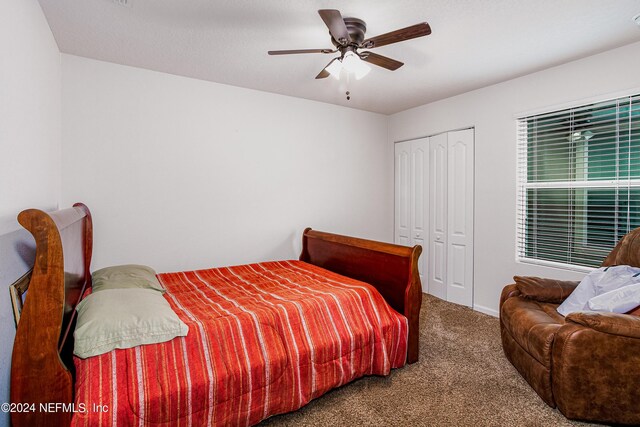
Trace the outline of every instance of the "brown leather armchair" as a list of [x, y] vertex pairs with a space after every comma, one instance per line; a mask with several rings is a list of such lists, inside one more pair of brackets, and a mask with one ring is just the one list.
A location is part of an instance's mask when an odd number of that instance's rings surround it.
[[[558, 408], [567, 418], [619, 424], [640, 424], [640, 310], [635, 310], [633, 314], [622, 314], [587, 312], [572, 313], [565, 318], [555, 310], [579, 283], [531, 277], [516, 277], [516, 283], [507, 286], [503, 289], [500, 301], [500, 323], [503, 348], [506, 356], [523, 377], [549, 406]], [[640, 227], [625, 235], [603, 262], [601, 266], [628, 265], [640, 267]]]

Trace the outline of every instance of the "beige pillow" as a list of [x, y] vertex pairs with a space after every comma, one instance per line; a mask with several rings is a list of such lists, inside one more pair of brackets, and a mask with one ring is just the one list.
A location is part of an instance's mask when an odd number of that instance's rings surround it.
[[85, 358], [105, 353], [117, 348], [121, 349], [134, 347], [139, 345], [165, 342], [179, 336], [187, 336], [188, 326], [180, 320], [162, 294], [154, 290], [148, 289], [105, 289], [99, 292], [94, 292], [82, 300], [77, 307], [77, 322], [74, 334], [74, 354], [81, 358]]
[[92, 284], [93, 292], [109, 289], [136, 288], [151, 289], [164, 293], [166, 291], [156, 277], [156, 272], [148, 266], [130, 264], [128, 265], [123, 265], [107, 267], [96, 271], [92, 274]]

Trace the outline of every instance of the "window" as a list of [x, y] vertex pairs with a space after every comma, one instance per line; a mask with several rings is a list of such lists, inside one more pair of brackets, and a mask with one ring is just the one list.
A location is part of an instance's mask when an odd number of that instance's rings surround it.
[[608, 101], [518, 119], [518, 176], [517, 259], [545, 264], [559, 263], [567, 267], [594, 267], [599, 265], [621, 237], [632, 229], [640, 226], [640, 94]]

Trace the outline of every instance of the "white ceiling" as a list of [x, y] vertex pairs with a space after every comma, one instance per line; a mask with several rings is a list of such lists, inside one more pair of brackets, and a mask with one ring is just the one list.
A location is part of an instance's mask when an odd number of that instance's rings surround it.
[[[640, 12], [640, 0], [333, 0], [130, 0], [130, 7], [119, 6], [118, 0], [39, 0], [61, 52], [127, 65], [227, 84], [347, 106], [380, 113], [389, 114], [533, 72], [640, 40], [640, 29], [631, 19]], [[376, 67], [362, 80], [349, 82], [314, 78], [334, 55], [317, 54], [268, 56], [267, 50], [332, 47], [328, 31], [316, 11], [325, 8], [339, 9], [344, 16], [357, 17], [367, 22], [367, 38], [424, 21], [430, 23], [433, 33], [429, 36], [382, 47], [374, 52], [405, 62], [404, 66], [393, 72]], [[351, 100], [347, 102], [344, 92], [351, 91]]]

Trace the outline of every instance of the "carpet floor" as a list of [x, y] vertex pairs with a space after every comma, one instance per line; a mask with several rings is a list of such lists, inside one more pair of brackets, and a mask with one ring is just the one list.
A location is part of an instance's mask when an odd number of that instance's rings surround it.
[[260, 426], [587, 426], [591, 424], [568, 421], [558, 410], [548, 407], [521, 377], [505, 357], [502, 351], [498, 319], [424, 294], [421, 315], [420, 358], [417, 363], [395, 370], [387, 377], [365, 377], [330, 392], [295, 412], [273, 417], [264, 421]]

